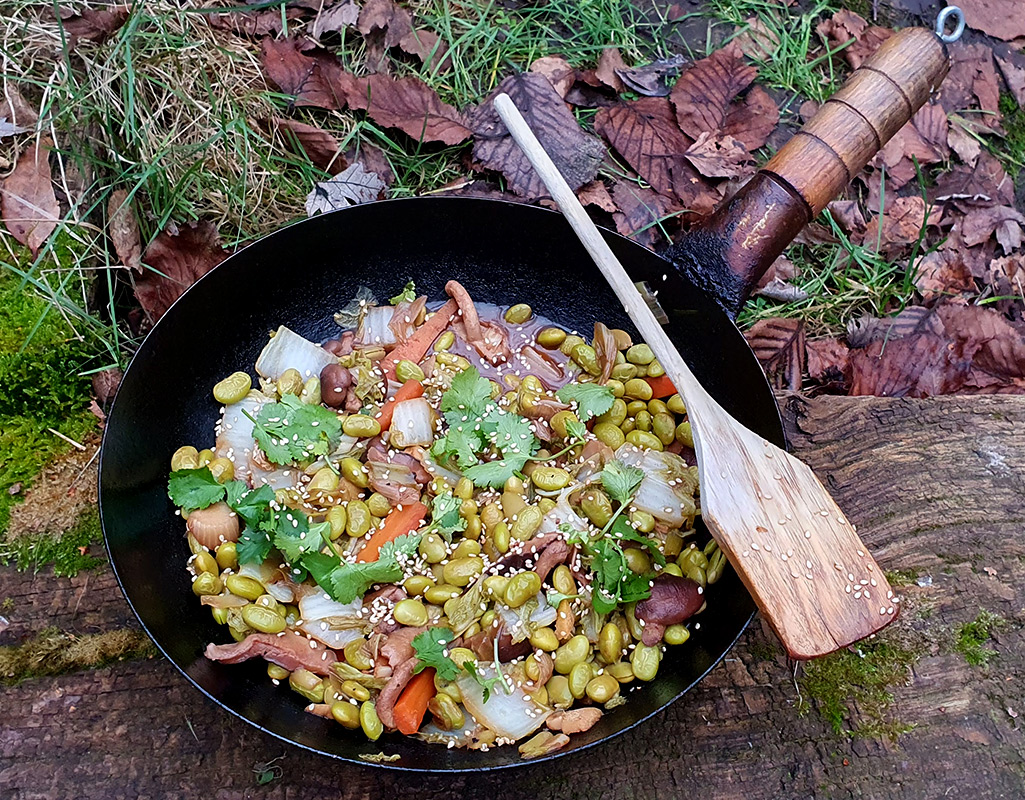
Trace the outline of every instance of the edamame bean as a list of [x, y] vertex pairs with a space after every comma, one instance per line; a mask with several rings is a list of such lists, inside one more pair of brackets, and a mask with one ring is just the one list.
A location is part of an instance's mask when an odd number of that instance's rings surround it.
[[511, 536], [520, 541], [525, 541], [531, 538], [540, 526], [543, 519], [543, 515], [540, 509], [536, 506], [525, 506], [518, 514], [510, 529]]
[[176, 450], [171, 459], [171, 467], [173, 471], [188, 469], [196, 469], [199, 465], [198, 452], [196, 448], [191, 446], [183, 446]]
[[624, 385], [626, 397], [635, 398], [644, 401], [646, 403], [652, 398], [653, 394], [651, 386], [644, 380], [640, 378], [634, 378], [626, 381]]
[[624, 392], [625, 390], [625, 382], [636, 378], [638, 371], [637, 366], [632, 364], [619, 364], [614, 366], [611, 373], [611, 377], [619, 381], [624, 383]]
[[383, 724], [379, 718], [374, 703], [368, 700], [362, 703], [360, 707], [359, 716], [360, 724], [365, 735], [372, 741], [376, 741], [383, 733]]
[[586, 694], [588, 698], [597, 703], [605, 703], [612, 699], [615, 695], [619, 693], [619, 684], [617, 680], [610, 675], [604, 673], [591, 679], [586, 686]]
[[524, 571], [511, 577], [505, 591], [505, 603], [512, 608], [517, 608], [521, 606], [529, 599], [533, 597], [541, 590], [541, 580], [538, 574], [532, 571]]
[[596, 489], [588, 489], [581, 498], [581, 508], [590, 522], [600, 528], [609, 522], [613, 513], [610, 500], [603, 491]]
[[293, 671], [289, 677], [289, 684], [291, 689], [309, 700], [313, 703], [321, 703], [324, 699], [324, 687], [321, 678], [310, 671], [303, 668], [300, 668]]
[[544, 627], [536, 629], [530, 636], [531, 645], [535, 648], [549, 652], [557, 650], [559, 646], [559, 642], [554, 630], [549, 627]]
[[501, 554], [506, 554], [509, 550], [511, 542], [511, 534], [508, 524], [503, 521], [495, 526], [492, 532], [492, 541], [496, 550]]
[[666, 402], [667, 407], [670, 412], [680, 415], [686, 414], [686, 408], [681, 395], [678, 393], [671, 396]]
[[623, 645], [623, 637], [621, 629], [614, 623], [608, 622], [603, 627], [599, 633], [599, 652], [608, 664], [616, 663], [621, 657]]
[[550, 703], [557, 708], [568, 708], [573, 704], [574, 698], [570, 691], [568, 678], [562, 675], [554, 675], [545, 685]]
[[575, 699], [582, 699], [586, 693], [586, 688], [593, 675], [591, 665], [585, 662], [574, 665], [568, 676], [569, 688], [571, 693]]
[[371, 438], [380, 434], [381, 430], [380, 422], [372, 417], [361, 414], [352, 414], [345, 418], [342, 424], [342, 430], [347, 435], [359, 438]]
[[361, 637], [346, 644], [343, 649], [345, 660], [349, 665], [359, 670], [364, 671], [372, 669], [374, 665], [372, 661], [365, 652], [364, 647], [366, 640]]
[[411, 380], [423, 381], [425, 378], [425, 373], [417, 364], [407, 359], [403, 359], [398, 362], [395, 369], [396, 377], [401, 384]]
[[651, 570], [651, 560], [647, 552], [638, 548], [625, 548], [623, 552], [629, 569], [636, 574], [645, 574]]
[[439, 693], [428, 702], [428, 709], [431, 713], [437, 725], [444, 730], [454, 730], [461, 729], [465, 723], [465, 716], [454, 699], [445, 693]]
[[454, 344], [455, 338], [453, 331], [444, 331], [435, 342], [433, 347], [434, 351], [439, 353], [446, 351]]
[[219, 595], [223, 588], [222, 580], [215, 574], [208, 572], [201, 572], [192, 583], [192, 592], [198, 596], [211, 595]]
[[284, 630], [286, 626], [284, 618], [273, 610], [257, 604], [248, 604], [241, 609], [242, 618], [248, 626], [262, 633], [275, 634]]
[[436, 585], [434, 580], [427, 576], [423, 575], [413, 575], [405, 580], [402, 585], [407, 594], [414, 596], [422, 596], [427, 589]]
[[565, 470], [557, 467], [545, 466], [541, 466], [536, 468], [531, 474], [531, 479], [534, 485], [539, 489], [543, 491], [556, 491], [561, 489], [568, 485], [570, 478], [569, 473]]
[[393, 609], [393, 616], [396, 622], [405, 626], [416, 627], [425, 625], [428, 620], [428, 613], [425, 607], [421, 601], [414, 599], [407, 598], [396, 603]]
[[331, 709], [332, 718], [348, 730], [355, 730], [361, 727], [359, 707], [346, 701], [339, 701], [332, 704]]
[[659, 361], [655, 360], [647, 365], [646, 370], [647, 377], [656, 378], [664, 376], [665, 372], [664, 368]]
[[647, 410], [651, 413], [653, 417], [660, 413], [668, 413], [668, 408], [665, 402], [660, 399], [654, 398], [647, 402]]
[[277, 393], [282, 397], [289, 394], [298, 396], [302, 391], [304, 383], [302, 376], [297, 369], [290, 368], [283, 371], [276, 383]]
[[192, 566], [196, 574], [205, 573], [213, 573], [216, 577], [219, 573], [217, 561], [210, 553], [204, 550], [196, 554], [192, 562]]
[[549, 327], [542, 330], [537, 334], [536, 341], [542, 347], [549, 350], [554, 350], [560, 347], [567, 337], [566, 331], [555, 327]]
[[225, 581], [228, 591], [237, 596], [241, 597], [250, 601], [254, 601], [264, 593], [264, 588], [259, 582], [251, 577], [234, 574], [228, 576]]
[[326, 520], [330, 526], [330, 539], [333, 541], [339, 538], [345, 531], [347, 523], [347, 515], [345, 507], [341, 506], [333, 506], [327, 511]]
[[483, 570], [483, 561], [477, 557], [466, 557], [464, 558], [452, 558], [444, 567], [444, 579], [447, 584], [458, 587], [464, 587], [470, 584]]
[[461, 589], [455, 586], [448, 584], [441, 584], [429, 588], [424, 592], [424, 596], [427, 601], [433, 604], [443, 606], [445, 602], [461, 595], [462, 593]]
[[630, 662], [626, 661], [620, 661], [605, 668], [605, 674], [609, 674], [620, 683], [628, 683], [634, 680], [635, 676]]
[[218, 457], [211, 460], [207, 465], [207, 467], [217, 482], [222, 484], [232, 480], [234, 477], [234, 465], [232, 461], [223, 457]]
[[483, 526], [479, 515], [475, 515], [466, 519], [466, 527], [464, 530], [463, 535], [468, 539], [479, 540], [482, 532]]
[[520, 303], [512, 306], [505, 312], [504, 317], [505, 321], [514, 325], [519, 325], [528, 321], [533, 315], [532, 309], [528, 304]]
[[[486, 593], [492, 597], [499, 600], [503, 600], [510, 578], [506, 576], [493, 575], [488, 577], [484, 580], [483, 585]], [[485, 621], [485, 617], [482, 617], [482, 624], [485, 625], [492, 620]]]
[[580, 336], [570, 334], [572, 335], [567, 335], [559, 347], [560, 352], [568, 356], [570, 356], [576, 346], [581, 344], [585, 344], [585, 340]]
[[198, 456], [198, 466], [201, 467], [206, 466], [216, 457], [213, 451], [209, 449], [204, 449], [199, 451]]
[[215, 400], [224, 405], [229, 405], [239, 402], [246, 397], [252, 387], [252, 381], [250, 375], [244, 372], [238, 371], [223, 379], [214, 386], [213, 393]]
[[579, 344], [573, 348], [570, 358], [589, 374], [593, 376], [597, 376], [601, 374], [601, 369], [598, 364], [595, 349], [589, 345], [583, 344]]
[[366, 503], [361, 500], [356, 499], [349, 501], [346, 507], [347, 518], [346, 525], [346, 530], [349, 536], [356, 538], [364, 536], [370, 529], [372, 522], [371, 513]]
[[632, 525], [639, 533], [651, 533], [655, 527], [655, 519], [650, 513], [637, 509], [630, 511], [629, 518]]
[[626, 440], [637, 447], [660, 451], [664, 449], [662, 443], [657, 437], [650, 433], [640, 430], [633, 430], [626, 436]]
[[554, 666], [556, 671], [561, 674], [569, 674], [573, 667], [585, 661], [590, 650], [590, 644], [586, 636], [578, 634], [559, 647], [554, 656]]
[[694, 442], [691, 424], [689, 421], [682, 422], [676, 427], [675, 436], [678, 441], [685, 446], [693, 448]]
[[575, 580], [569, 567], [564, 564], [559, 564], [554, 570], [552, 574], [552, 584], [558, 593], [568, 595], [573, 595], [577, 593], [577, 588]]
[[217, 547], [216, 552], [216, 562], [221, 569], [235, 569], [238, 567], [237, 554], [237, 545], [233, 542], [224, 542]]
[[462, 539], [454, 550], [451, 558], [456, 559], [476, 556], [480, 555], [482, 548], [478, 542], [472, 540]]
[[339, 475], [329, 467], [325, 466], [318, 470], [311, 479], [307, 487], [308, 492], [315, 492], [330, 493], [335, 492], [338, 488], [340, 481]]
[[444, 541], [438, 534], [432, 533], [428, 533], [422, 537], [418, 549], [419, 553], [428, 563], [435, 564], [439, 563], [447, 557], [447, 549]]
[[381, 518], [385, 517], [391, 512], [392, 508], [391, 504], [385, 496], [377, 492], [375, 492], [365, 501], [370, 512], [374, 516]]
[[658, 413], [654, 415], [651, 429], [655, 436], [661, 441], [664, 446], [668, 446], [673, 443], [676, 433], [676, 426], [675, 421], [672, 415], [668, 413]]
[[307, 379], [299, 396], [302, 403], [309, 405], [318, 405], [322, 402], [321, 382], [319, 376], [314, 376]]
[[624, 433], [619, 427], [608, 422], [599, 422], [594, 427], [593, 432], [597, 438], [612, 449], [615, 450], [625, 442], [626, 438]]
[[673, 624], [666, 627], [663, 636], [664, 641], [668, 644], [673, 645], [677, 645], [685, 643], [690, 638], [690, 631], [684, 624]]
[[270, 678], [278, 681], [287, 679], [291, 673], [288, 670], [276, 664], [268, 663], [267, 666], [267, 673]]
[[549, 422], [550, 425], [557, 435], [563, 439], [569, 439], [568, 425], [571, 423], [579, 423], [580, 421], [577, 415], [573, 411], [565, 410], [555, 413]]
[[663, 572], [680, 577], [683, 577], [683, 572], [678, 564], [672, 563], [668, 563], [662, 570]]
[[635, 424], [635, 429], [645, 432], [650, 432], [652, 427], [652, 416], [646, 409], [642, 409], [634, 416]]
[[368, 477], [368, 472], [358, 459], [351, 457], [346, 457], [341, 460], [339, 467], [343, 477], [354, 485], [359, 488], [367, 488], [369, 484]]
[[610, 378], [606, 383], [607, 388], [610, 390], [615, 398], [622, 398], [625, 392], [625, 387], [622, 381], [616, 379]]
[[621, 398], [615, 398], [609, 410], [596, 418], [599, 423], [609, 423], [616, 426], [620, 425], [628, 415], [628, 407], [626, 401]]
[[646, 365], [652, 362], [655, 357], [650, 347], [646, 344], [641, 343], [631, 346], [626, 352], [626, 358], [630, 363], [638, 365]]
[[643, 681], [652, 681], [658, 672], [660, 651], [657, 646], [650, 647], [638, 641], [631, 656], [630, 661], [634, 676]]

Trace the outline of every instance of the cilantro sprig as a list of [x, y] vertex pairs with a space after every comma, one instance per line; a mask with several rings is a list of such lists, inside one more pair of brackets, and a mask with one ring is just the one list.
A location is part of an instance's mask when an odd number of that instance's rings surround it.
[[410, 280], [401, 292], [389, 300], [390, 304], [394, 306], [404, 301], [411, 302], [416, 299], [415, 281]]
[[450, 492], [445, 492], [438, 495], [433, 499], [431, 510], [431, 522], [419, 532], [423, 534], [436, 532], [445, 538], [447, 542], [451, 543], [453, 534], [462, 531], [466, 528], [466, 520], [460, 516], [460, 511], [462, 500], [456, 497]]
[[438, 676], [444, 680], [453, 680], [459, 675], [459, 668], [453, 660], [448, 656], [446, 648], [455, 638], [453, 631], [444, 627], [434, 627], [419, 634], [411, 641], [418, 660], [414, 670], [414, 675], [428, 668], [435, 668]]
[[394, 583], [402, 578], [403, 570], [399, 558], [411, 556], [415, 552], [422, 537], [418, 533], [403, 535], [382, 546], [377, 561], [350, 563], [336, 556], [322, 553], [312, 553], [304, 557], [302, 563], [320, 587], [337, 602], [347, 604], [362, 596], [375, 584]]
[[282, 397], [280, 402], [264, 404], [254, 422], [254, 437], [270, 461], [281, 466], [326, 455], [339, 444], [341, 432], [341, 421], [337, 414], [319, 405], [305, 404], [294, 395], [287, 394]]
[[577, 402], [577, 416], [585, 422], [593, 417], [606, 413], [612, 408], [614, 397], [611, 389], [604, 385], [595, 383], [577, 383], [573, 382], [565, 385], [556, 392], [558, 399], [565, 403]]

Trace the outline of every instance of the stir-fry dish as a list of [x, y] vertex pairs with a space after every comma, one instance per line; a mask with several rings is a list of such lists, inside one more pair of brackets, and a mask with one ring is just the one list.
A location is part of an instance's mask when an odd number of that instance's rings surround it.
[[274, 684], [285, 684], [308, 701], [306, 710], [375, 740], [388, 730], [446, 745], [482, 749], [516, 743], [525, 758], [557, 751], [657, 674], [666, 647], [685, 644], [705, 603], [704, 588], [721, 577], [726, 561], [715, 545], [697, 546], [698, 482], [685, 406], [647, 345], [597, 322], [592, 341], [537, 317], [524, 303], [506, 309], [474, 303], [463, 286], [450, 280], [441, 307], [416, 294], [413, 282], [389, 302], [377, 303], [366, 289], [335, 316], [340, 335], [319, 345], [280, 326], [255, 363], [258, 388], [248, 372], [236, 372], [212, 387], [222, 411], [212, 449], [183, 446], [172, 455], [169, 494], [187, 523], [192, 589], [234, 642], [207, 645], [206, 658], [230, 664], [261, 657]]

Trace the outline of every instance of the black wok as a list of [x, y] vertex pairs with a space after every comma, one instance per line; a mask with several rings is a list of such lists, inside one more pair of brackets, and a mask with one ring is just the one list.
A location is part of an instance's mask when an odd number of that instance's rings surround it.
[[[250, 370], [270, 331], [283, 323], [315, 342], [338, 334], [332, 316], [363, 283], [379, 297], [389, 297], [410, 279], [433, 300], [442, 298], [445, 281], [457, 278], [476, 300], [502, 304], [527, 302], [542, 316], [587, 333], [596, 320], [632, 331], [629, 320], [561, 215], [539, 208], [505, 202], [457, 198], [421, 198], [375, 203], [308, 219], [279, 231], [238, 252], [188, 290], [154, 327], [127, 369], [107, 420], [100, 465], [100, 513], [111, 562], [128, 602], [159, 649], [204, 694], [230, 712], [281, 739], [347, 761], [381, 750], [402, 755], [391, 768], [444, 771], [488, 769], [524, 763], [513, 746], [483, 752], [449, 749], [393, 734], [374, 744], [332, 722], [303, 712], [304, 700], [286, 688], [272, 686], [260, 661], [231, 666], [210, 662], [201, 655], [206, 643], [225, 641], [225, 634], [193, 594], [184, 564], [189, 554], [182, 522], [165, 492], [170, 456], [181, 444], [211, 442], [219, 409], [209, 394], [213, 384], [233, 370]], [[656, 254], [614, 233], [605, 236], [631, 275], [658, 289], [658, 299], [669, 317], [667, 332], [712, 394], [743, 423], [780, 446], [784, 444], [781, 424], [772, 393], [752, 352], [724, 310]], [[692, 688], [725, 654], [752, 618], [754, 604], [734, 573], [730, 571], [708, 591], [708, 608], [698, 619], [689, 643], [669, 650], [655, 681], [628, 695], [628, 703], [606, 714], [594, 729], [574, 736], [569, 747], [558, 755], [594, 745], [643, 721]]]

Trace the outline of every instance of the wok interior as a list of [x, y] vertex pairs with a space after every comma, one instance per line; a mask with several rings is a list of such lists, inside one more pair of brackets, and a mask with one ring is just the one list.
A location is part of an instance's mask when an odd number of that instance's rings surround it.
[[[430, 745], [393, 733], [374, 743], [327, 720], [303, 712], [303, 698], [269, 682], [262, 659], [235, 666], [209, 662], [200, 655], [208, 641], [223, 641], [225, 634], [193, 594], [185, 567], [188, 551], [183, 526], [165, 492], [170, 456], [181, 444], [210, 445], [219, 409], [209, 393], [215, 381], [236, 370], [250, 371], [271, 330], [282, 324], [317, 342], [339, 332], [331, 317], [363, 284], [380, 299], [395, 295], [410, 278], [432, 300], [442, 299], [445, 281], [459, 279], [475, 300], [507, 305], [524, 301], [540, 314], [590, 338], [595, 320], [634, 332], [623, 309], [560, 215], [537, 208], [497, 201], [457, 198], [421, 198], [372, 204], [313, 218], [282, 230], [246, 248], [205, 277], [170, 310], [150, 334], [125, 375], [108, 420], [101, 465], [101, 516], [111, 560], [127, 598], [151, 636], [174, 664], [215, 701], [268, 732], [329, 755], [350, 759], [381, 751], [403, 756], [390, 767], [428, 770], [470, 770], [524, 764], [514, 745], [481, 752]], [[774, 398], [742, 336], [714, 303], [676, 274], [667, 262], [639, 245], [609, 233], [610, 245], [635, 280], [647, 280], [671, 320], [666, 331], [711, 393], [742, 422], [781, 446], [784, 440]], [[698, 616], [689, 643], [668, 649], [655, 681], [625, 695], [628, 703], [605, 714], [598, 726], [572, 737], [567, 753], [595, 743], [650, 716], [692, 686], [722, 657], [750, 619], [754, 603], [731, 569], [708, 591], [708, 609]]]

